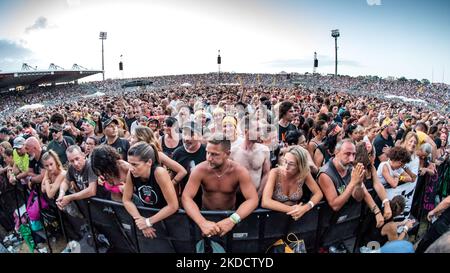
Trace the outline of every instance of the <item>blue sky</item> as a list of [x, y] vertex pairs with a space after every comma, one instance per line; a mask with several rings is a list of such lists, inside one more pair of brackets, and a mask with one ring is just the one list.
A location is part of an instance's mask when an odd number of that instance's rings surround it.
[[[403, 0], [249, 0], [245, 1], [231, 0], [150, 0], [44, 0], [40, 1], [26, 0], [10, 1], [0, 0], [0, 71], [20, 70], [23, 61], [44, 70], [52, 62], [69, 69], [74, 62], [92, 69], [101, 69], [101, 44], [98, 38], [99, 31], [108, 31], [108, 38], [105, 42], [105, 64], [106, 76], [111, 78], [189, 73], [201, 73], [217, 71], [216, 58], [218, 48], [222, 53], [222, 70], [239, 72], [276, 73], [283, 71], [304, 73], [311, 72], [313, 53], [317, 50], [319, 57], [319, 73], [334, 73], [334, 42], [329, 31], [336, 28], [340, 29], [339, 48], [339, 73], [353, 76], [372, 75], [414, 78], [450, 83], [450, 1], [437, 0], [425, 1]], [[125, 70], [122, 74], [118, 69], [121, 54]]]

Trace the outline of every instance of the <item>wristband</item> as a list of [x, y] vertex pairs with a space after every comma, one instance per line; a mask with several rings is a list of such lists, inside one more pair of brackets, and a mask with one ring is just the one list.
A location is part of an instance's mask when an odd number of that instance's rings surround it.
[[404, 229], [405, 232], [406, 230], [406, 234], [407, 233], [409, 229], [405, 224]]
[[241, 220], [240, 216], [236, 213], [234, 213], [229, 217], [234, 224], [238, 224]]
[[151, 224], [150, 218], [146, 218], [145, 220], [147, 227], [152, 227], [152, 222]]
[[311, 209], [316, 205], [310, 200], [307, 204], [309, 205]]

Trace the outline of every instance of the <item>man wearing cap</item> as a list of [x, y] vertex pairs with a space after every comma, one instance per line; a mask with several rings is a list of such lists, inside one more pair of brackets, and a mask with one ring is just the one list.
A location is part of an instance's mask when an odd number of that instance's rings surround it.
[[[198, 127], [201, 126], [192, 121], [183, 125], [182, 132], [182, 139], [183, 145], [177, 148], [173, 153], [172, 159], [182, 165], [186, 169], [187, 175], [179, 182], [179, 189], [178, 194], [180, 195], [186, 184], [189, 178], [190, 173], [192, 172], [195, 167], [206, 160], [206, 146], [201, 143], [201, 129]], [[195, 198], [195, 202], [201, 202], [201, 191]]]
[[53, 140], [49, 142], [48, 147], [47, 145], [47, 150], [52, 150], [58, 155], [61, 162], [64, 165], [68, 162], [66, 153], [66, 149], [70, 146], [76, 143], [74, 141], [71, 137], [65, 136], [63, 136], [63, 126], [57, 123], [54, 123], [50, 129], [50, 131], [52, 135]]
[[105, 140], [103, 144], [109, 145], [110, 146], [116, 149], [119, 154], [120, 154], [122, 159], [126, 161], [127, 159], [127, 154], [130, 147], [128, 140], [119, 137], [118, 130], [119, 121], [115, 118], [111, 118], [106, 120], [103, 124], [104, 128]]
[[378, 168], [379, 164], [384, 161], [388, 161], [387, 153], [391, 147], [394, 147], [394, 141], [391, 135], [395, 133], [396, 124], [389, 118], [385, 118], [381, 126], [381, 131], [375, 138], [373, 143], [376, 153], [375, 163], [374, 164], [375, 168]]
[[13, 153], [14, 167], [13, 167], [15, 179], [18, 180], [28, 177], [29, 165], [29, 156], [26, 151], [25, 142], [26, 141], [23, 137], [19, 136], [14, 139], [13, 146]]
[[399, 142], [403, 138], [404, 134], [406, 131], [411, 129], [412, 123], [412, 116], [408, 114], [404, 115], [403, 116], [403, 121], [400, 126], [395, 139], [395, 142]]

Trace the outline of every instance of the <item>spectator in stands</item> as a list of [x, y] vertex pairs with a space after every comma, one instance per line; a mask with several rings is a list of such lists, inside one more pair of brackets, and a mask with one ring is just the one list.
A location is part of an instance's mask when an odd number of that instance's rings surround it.
[[387, 237], [385, 241], [379, 243], [383, 243], [389, 241], [400, 240], [404, 240], [407, 235], [409, 230], [413, 227], [415, 220], [411, 219], [407, 219], [401, 222], [395, 222], [396, 217], [402, 215], [405, 207], [405, 200], [403, 196], [398, 195], [393, 198], [390, 202], [390, 207], [391, 205], [393, 215], [392, 220], [388, 222], [382, 227], [381, 231], [381, 235]]
[[164, 135], [159, 138], [160, 147], [162, 147], [163, 154], [164, 153], [170, 158], [172, 158], [173, 154], [173, 153], [177, 148], [182, 146], [181, 134], [179, 132], [178, 123], [176, 119], [172, 117], [168, 117], [165, 119], [164, 128]]
[[28, 176], [29, 166], [29, 156], [26, 151], [25, 142], [26, 140], [22, 137], [19, 136], [14, 139], [13, 152], [14, 166], [13, 170], [13, 174], [14, 180], [21, 181], [19, 180], [24, 179]]
[[294, 130], [297, 128], [290, 122], [292, 121], [294, 117], [293, 112], [294, 114], [293, 103], [289, 101], [285, 101], [280, 104], [279, 109], [279, 117], [278, 128], [279, 126], [278, 133], [278, 138], [279, 142], [285, 142], [285, 136], [288, 131]]
[[379, 166], [377, 172], [378, 177], [383, 185], [387, 190], [389, 200], [392, 199], [395, 192], [391, 190], [403, 183], [414, 181], [403, 168], [405, 165], [411, 161], [411, 156], [407, 149], [401, 146], [397, 146], [390, 149], [387, 155], [388, 161], [383, 161]]
[[123, 189], [125, 184], [126, 178], [130, 168], [130, 164], [127, 162], [121, 159], [121, 157], [118, 153], [114, 148], [108, 145], [103, 144], [95, 148], [92, 152], [90, 159], [92, 169], [96, 176], [98, 176], [98, 184], [102, 186], [111, 193], [111, 200], [121, 202], [122, 198]]
[[319, 144], [314, 151], [314, 156], [313, 157], [315, 165], [319, 168], [325, 164], [334, 156], [336, 144], [341, 140], [342, 129], [338, 124], [334, 123], [328, 126], [326, 137], [323, 143]]
[[131, 144], [133, 145], [138, 142], [142, 141], [146, 143], [156, 147], [157, 153], [158, 162], [161, 166], [166, 167], [171, 177], [171, 180], [177, 190], [178, 190], [178, 183], [183, 180], [187, 173], [186, 169], [176, 161], [170, 158], [165, 154], [162, 151], [159, 145], [159, 143], [155, 138], [153, 133], [149, 127], [137, 126], [131, 138]]
[[[225, 138], [223, 134], [215, 134], [209, 139], [207, 147], [207, 161], [198, 165], [191, 174], [188, 182], [183, 192], [182, 199], [183, 206], [189, 216], [199, 227], [203, 235], [208, 237], [216, 235], [222, 236], [229, 232], [238, 223], [252, 213], [258, 204], [258, 196], [255, 187], [251, 181], [251, 177], [245, 168], [228, 159], [230, 152], [231, 142]], [[198, 191], [201, 185], [203, 189], [202, 208], [208, 210], [237, 210], [232, 216], [224, 219], [216, 223], [205, 219], [201, 214], [198, 205], [194, 202], [194, 198]], [[237, 209], [235, 208], [236, 196], [236, 191], [239, 186], [245, 200]]]
[[387, 118], [383, 122], [381, 126], [381, 131], [376, 137], [373, 142], [374, 147], [376, 151], [375, 168], [379, 167], [380, 163], [389, 160], [387, 155], [389, 151], [394, 145], [394, 141], [392, 136], [395, 132], [396, 124], [393, 123], [391, 119]]
[[119, 137], [118, 132], [118, 128], [119, 122], [116, 118], [112, 118], [104, 121], [103, 125], [104, 127], [105, 141], [101, 144], [105, 144], [111, 146], [117, 150], [123, 160], [127, 160], [127, 152], [130, 146], [128, 140]]
[[66, 153], [66, 149], [70, 146], [75, 144], [74, 140], [70, 137], [66, 136], [63, 136], [63, 126], [58, 123], [54, 123], [50, 129], [50, 131], [52, 135], [52, 141], [50, 141], [47, 147], [47, 150], [53, 150], [57, 154], [60, 159], [62, 164], [66, 165], [67, 161], [68, 161]]
[[[164, 168], [160, 167], [158, 163], [156, 147], [143, 142], [138, 142], [131, 147], [128, 152], [129, 160], [131, 166], [127, 176], [123, 196], [123, 202], [126, 209], [136, 222], [136, 226], [142, 231], [145, 237], [155, 238], [157, 234], [153, 226], [156, 223], [167, 218], [178, 210], [178, 202], [174, 187], [170, 180], [170, 176]], [[160, 209], [156, 214], [148, 218], [144, 218], [139, 212], [132, 200], [133, 193], [137, 194], [140, 200], [145, 207], [155, 208]]]
[[[237, 121], [235, 117], [230, 116], [226, 116], [222, 121], [222, 131], [225, 136], [228, 140], [230, 140], [232, 148], [235, 147], [240, 146], [244, 141], [244, 140], [240, 135], [239, 137], [237, 126]], [[203, 139], [207, 141], [208, 135], [208, 134], [204, 135], [203, 134]]]
[[51, 150], [43, 154], [42, 159], [44, 169], [45, 167], [45, 172], [44, 176], [42, 180], [41, 189], [42, 193], [46, 195], [49, 199], [52, 199], [58, 194], [61, 183], [65, 180], [66, 172], [64, 169], [62, 164], [59, 159], [57, 155], [54, 151]]
[[243, 127], [244, 135], [244, 141], [241, 145], [232, 147], [231, 150], [230, 159], [247, 169], [249, 171], [252, 181], [256, 188], [259, 196], [261, 196], [269, 174], [270, 168], [270, 153], [268, 148], [261, 144], [257, 143], [260, 139], [260, 126], [255, 119], [252, 119], [247, 116], [241, 125]]
[[[92, 170], [90, 161], [86, 159], [86, 158], [80, 147], [76, 145], [72, 145], [67, 148], [66, 152], [69, 163], [69, 166], [64, 181], [61, 183], [58, 197], [56, 201], [59, 209], [64, 209], [69, 203], [73, 201], [86, 199], [95, 196], [97, 191], [97, 180], [98, 178]], [[66, 195], [68, 189], [72, 190], [70, 194]]]
[[308, 151], [312, 157], [314, 156], [314, 152], [318, 146], [322, 143], [327, 134], [328, 124], [324, 121], [318, 121], [314, 126], [314, 127], [310, 129], [308, 138]]
[[44, 176], [43, 167], [43, 163], [41, 159], [42, 157], [42, 149], [39, 140], [35, 137], [33, 136], [28, 138], [25, 142], [25, 147], [29, 156], [30, 160], [29, 165], [29, 170], [28, 174], [30, 184], [37, 183], [41, 183]]
[[[198, 165], [206, 160], [206, 147], [201, 142], [201, 131], [196, 123], [192, 122], [184, 124], [182, 129], [183, 131], [182, 136], [183, 146], [176, 149], [173, 154], [173, 160], [177, 162], [182, 165], [187, 172], [187, 174], [181, 181], [177, 181], [179, 185], [179, 190], [180, 196], [185, 187], [188, 180], [192, 172]], [[194, 201], [201, 203], [201, 194], [199, 194]]]
[[[288, 150], [285, 156], [285, 165], [271, 170], [269, 176], [262, 198], [262, 207], [276, 211], [280, 211], [289, 215], [295, 220], [297, 220], [314, 207], [322, 199], [323, 195], [311, 174], [308, 164], [308, 153], [305, 149], [298, 146], [294, 146]], [[305, 182], [312, 194], [311, 200], [305, 205], [300, 202], [303, 196], [303, 186]]]
[[85, 141], [84, 152], [85, 154], [87, 159], [89, 159], [93, 150], [98, 144], [97, 138], [90, 136], [92, 137], [88, 137]]

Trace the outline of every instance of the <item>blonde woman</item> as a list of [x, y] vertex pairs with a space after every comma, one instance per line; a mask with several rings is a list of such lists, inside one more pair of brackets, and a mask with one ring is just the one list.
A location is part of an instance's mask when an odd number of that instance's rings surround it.
[[[323, 195], [318, 185], [310, 173], [310, 169], [308, 163], [308, 151], [302, 147], [294, 146], [288, 150], [285, 156], [284, 165], [271, 170], [262, 196], [262, 207], [272, 210], [283, 212], [289, 215], [295, 220], [300, 219], [304, 214], [310, 210], [322, 199]], [[313, 194], [310, 200], [307, 204], [300, 203], [303, 193], [303, 188], [304, 182]]]
[[171, 159], [170, 157], [163, 153], [162, 149], [159, 142], [155, 137], [153, 132], [149, 127], [137, 126], [134, 132], [131, 136], [130, 144], [133, 145], [138, 142], [142, 141], [155, 146], [157, 150], [157, 155], [159, 159], [158, 163], [166, 167], [171, 174], [172, 172], [171, 178], [172, 176], [172, 184], [176, 185], [187, 175], [187, 171], [177, 162]]
[[43, 155], [41, 160], [46, 171], [43, 178], [41, 186], [41, 191], [46, 194], [49, 199], [53, 199], [58, 192], [62, 181], [65, 179], [66, 173], [60, 160], [57, 154], [52, 150], [50, 150]]

